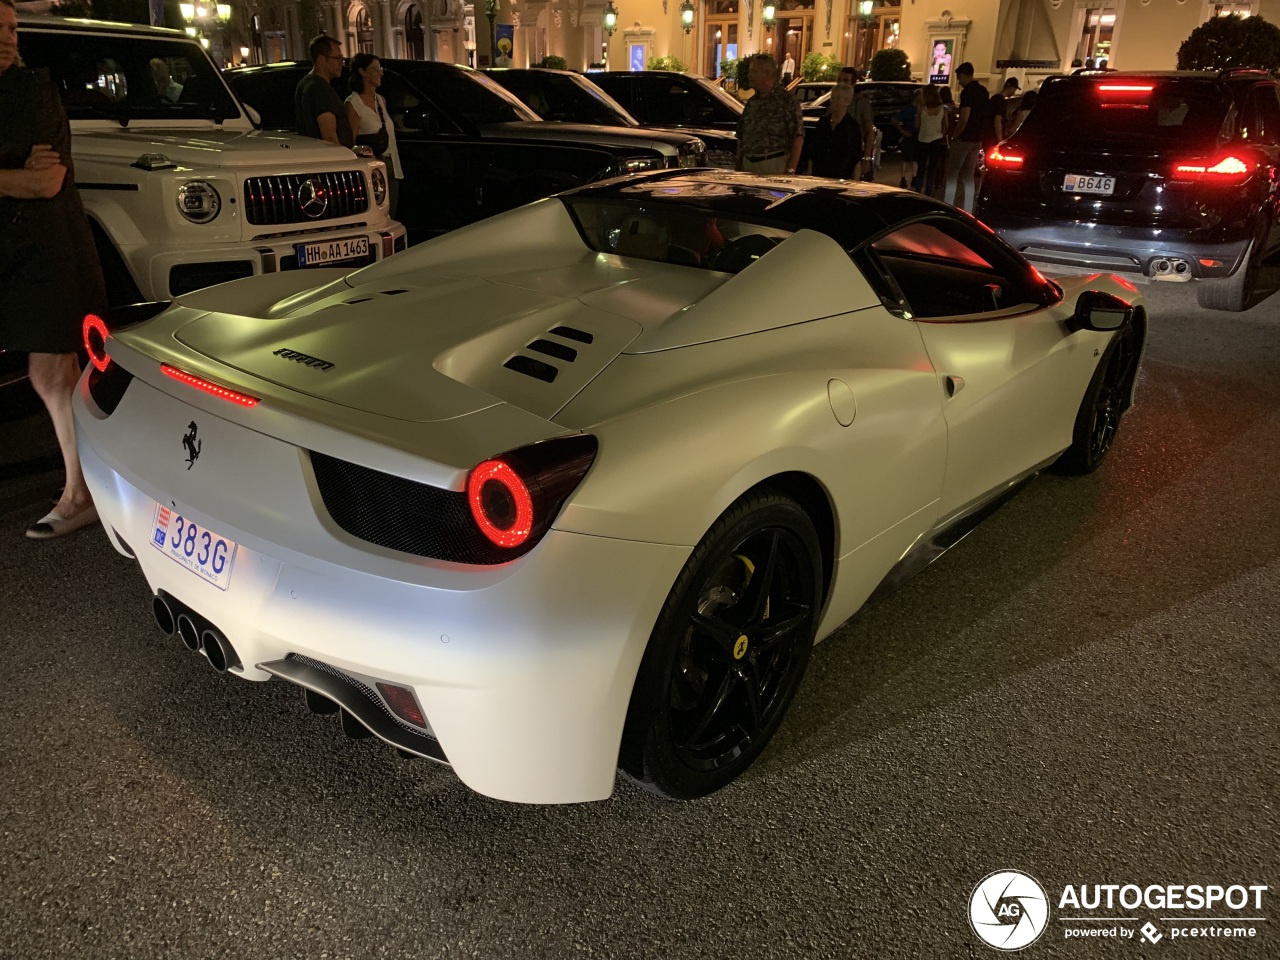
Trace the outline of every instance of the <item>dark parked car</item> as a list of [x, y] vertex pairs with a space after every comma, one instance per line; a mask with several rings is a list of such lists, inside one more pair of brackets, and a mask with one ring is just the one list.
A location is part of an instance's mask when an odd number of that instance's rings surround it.
[[641, 123], [647, 126], [722, 130], [735, 132], [743, 110], [742, 103], [706, 79], [672, 71], [646, 70], [642, 71], [609, 71], [591, 74], [590, 79], [618, 102]]
[[[383, 59], [382, 92], [394, 123], [404, 175], [396, 217], [407, 227], [413, 243], [565, 189], [621, 174], [653, 169], [704, 166], [705, 146], [697, 137], [664, 131], [547, 123], [483, 73], [453, 64]], [[293, 90], [310, 68], [310, 63], [286, 63], [228, 71], [227, 80], [240, 98], [258, 111], [265, 129], [295, 129]], [[334, 86], [346, 97], [346, 73]]]
[[1239, 70], [1226, 72], [1100, 73], [1046, 79], [1026, 120], [1012, 136], [987, 153], [985, 175], [975, 213], [1030, 259], [1082, 269], [1126, 271], [1156, 279], [1197, 280], [1199, 305], [1213, 309], [1242, 310], [1254, 296], [1261, 261], [1274, 245], [1280, 168], [1280, 97], [1275, 79], [1261, 71]]
[[790, 88], [793, 94], [803, 107], [824, 96], [836, 85], [835, 80], [829, 81], [803, 81]]
[[[578, 73], [540, 68], [517, 69], [497, 68], [485, 73], [536, 112], [543, 120], [584, 123], [631, 128], [641, 127], [640, 123], [619, 103], [590, 79]], [[681, 131], [704, 141], [707, 149], [707, 165], [733, 168], [736, 154], [736, 135], [727, 131], [685, 127]]]

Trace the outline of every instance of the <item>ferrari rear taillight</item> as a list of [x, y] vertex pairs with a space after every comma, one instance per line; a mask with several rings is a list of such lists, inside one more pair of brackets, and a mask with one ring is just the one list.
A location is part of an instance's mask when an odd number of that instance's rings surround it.
[[82, 328], [84, 345], [90, 361], [98, 371], [105, 372], [110, 362], [106, 349], [106, 341], [109, 335], [106, 323], [98, 316], [91, 313], [84, 317]]
[[533, 521], [533, 502], [528, 489], [524, 482], [508, 464], [500, 460], [490, 460], [482, 463], [472, 470], [468, 480], [468, 500], [473, 518], [484, 535], [497, 546], [508, 548], [518, 547], [526, 541], [531, 533]]
[[1257, 165], [1237, 155], [1231, 155], [1206, 159], [1195, 159], [1176, 163], [1173, 170], [1172, 180], [1225, 185], [1232, 185], [1242, 183], [1250, 177]]
[[161, 371], [167, 376], [211, 395], [235, 404], [246, 407], [254, 407], [259, 402], [258, 398], [253, 397], [178, 369], [167, 364], [161, 364]]
[[586, 475], [596, 456], [597, 440], [590, 435], [576, 435], [533, 444], [484, 461], [471, 470], [467, 483], [467, 501], [472, 519], [481, 533], [495, 546], [518, 555], [531, 547], [549, 528], [565, 501]]
[[1002, 151], [1000, 145], [989, 149], [986, 158], [986, 166], [991, 169], [1013, 171], [1020, 171], [1025, 163], [1025, 157], [1019, 153]]

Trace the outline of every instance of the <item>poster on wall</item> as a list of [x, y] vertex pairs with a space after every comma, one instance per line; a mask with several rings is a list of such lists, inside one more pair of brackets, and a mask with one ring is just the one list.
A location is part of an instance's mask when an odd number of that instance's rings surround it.
[[646, 60], [645, 55], [646, 49], [646, 45], [642, 43], [633, 43], [629, 45], [628, 69], [632, 71], [641, 71], [646, 69]]
[[932, 85], [946, 85], [950, 82], [952, 71], [952, 59], [955, 41], [951, 39], [941, 39], [934, 42], [928, 81]]
[[495, 28], [497, 55], [493, 65], [497, 67], [509, 67], [513, 65], [512, 55], [514, 44], [514, 24], [497, 24]]

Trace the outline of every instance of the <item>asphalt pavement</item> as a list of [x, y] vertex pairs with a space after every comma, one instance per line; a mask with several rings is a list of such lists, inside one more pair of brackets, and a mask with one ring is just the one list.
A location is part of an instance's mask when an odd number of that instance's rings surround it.
[[[622, 781], [608, 802], [532, 808], [475, 796], [445, 768], [401, 758], [375, 740], [347, 741], [333, 718], [309, 716], [295, 688], [223, 677], [154, 627], [143, 578], [95, 529], [41, 545], [20, 536], [57, 493], [57, 459], [39, 414], [0, 425], [0, 673], [6, 684], [0, 752], [0, 957], [7, 958], [709, 958], [973, 958], [999, 955], [970, 926], [971, 895], [992, 871], [1021, 870], [1044, 889], [1049, 917], [1023, 957], [1280, 957], [1280, 295], [1239, 316], [1199, 311], [1190, 286], [1147, 286], [1152, 325], [1137, 399], [1106, 465], [1089, 478], [1040, 477], [936, 564], [819, 646], [788, 721], [757, 767], [718, 795], [684, 805], [656, 800]], [[1268, 886], [1246, 910], [1061, 906], [1066, 891], [1106, 886]], [[1011, 897], [988, 906], [1034, 913], [1034, 897]]]

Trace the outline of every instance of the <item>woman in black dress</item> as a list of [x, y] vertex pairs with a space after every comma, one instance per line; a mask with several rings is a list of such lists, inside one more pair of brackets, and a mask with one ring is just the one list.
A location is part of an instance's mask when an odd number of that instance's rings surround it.
[[13, 0], [0, 0], [0, 349], [29, 352], [29, 377], [51, 416], [66, 468], [66, 485], [55, 509], [25, 531], [30, 538], [55, 538], [98, 519], [76, 453], [71, 397], [80, 372], [77, 356], [84, 314], [105, 312], [106, 298], [101, 270], [71, 170], [69, 126], [56, 89], [48, 79], [24, 68], [19, 58], [17, 20]]
[[852, 179], [862, 156], [862, 134], [851, 110], [855, 90], [849, 86], [838, 86], [832, 89], [828, 110], [820, 119], [815, 129], [806, 138], [806, 153], [812, 165], [811, 172], [814, 176], [838, 179]]

